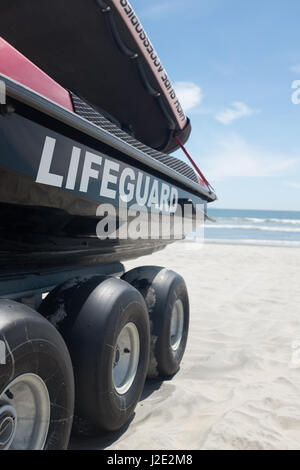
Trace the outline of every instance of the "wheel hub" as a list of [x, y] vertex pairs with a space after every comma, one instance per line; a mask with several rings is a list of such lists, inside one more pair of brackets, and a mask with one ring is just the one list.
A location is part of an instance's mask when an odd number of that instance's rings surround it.
[[114, 365], [115, 366], [117, 365], [120, 359], [120, 351], [118, 346], [117, 346], [115, 354], [115, 358]]
[[140, 343], [138, 330], [134, 323], [131, 322], [125, 325], [119, 334], [115, 348], [112, 373], [113, 377], [113, 381], [116, 391], [121, 395], [125, 394], [129, 389], [134, 381], [138, 366], [140, 351]]
[[20, 376], [13, 380], [0, 395], [0, 449], [23, 450], [43, 450], [48, 433], [50, 421], [50, 400], [48, 390], [43, 380], [35, 374], [28, 373]]
[[177, 299], [173, 308], [171, 317], [170, 334], [170, 340], [171, 348], [175, 354], [181, 343], [182, 338], [183, 334], [184, 324], [184, 310], [182, 302], [180, 299]]
[[0, 450], [8, 449], [15, 435], [17, 424], [17, 417], [16, 412], [14, 408], [8, 405], [0, 404]]

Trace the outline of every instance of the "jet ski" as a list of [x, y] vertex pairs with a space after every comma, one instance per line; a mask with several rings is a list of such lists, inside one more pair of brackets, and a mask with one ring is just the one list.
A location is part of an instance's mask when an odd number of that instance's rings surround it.
[[[119, 262], [152, 253], [186, 236], [190, 228], [183, 228], [184, 206], [190, 207], [188, 218], [196, 228], [199, 208], [204, 218], [207, 204], [216, 200], [215, 192], [193, 162], [194, 168], [170, 154], [188, 141], [191, 131], [191, 124], [182, 107], [169, 77], [138, 17], [127, 0], [7, 0], [2, 0], [0, 20], [0, 194], [0, 273], [23, 271], [30, 272], [73, 265], [82, 266]], [[128, 236], [128, 226], [137, 219], [137, 211], [140, 219], [134, 226], [147, 227], [147, 235]], [[170, 232], [166, 235], [164, 231], [166, 221], [170, 221]], [[176, 224], [181, 226], [180, 236], [175, 231]]]

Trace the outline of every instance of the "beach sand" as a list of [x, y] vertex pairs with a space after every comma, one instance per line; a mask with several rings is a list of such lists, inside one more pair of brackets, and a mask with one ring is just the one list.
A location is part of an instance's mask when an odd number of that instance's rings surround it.
[[140, 265], [160, 265], [175, 270], [185, 278], [190, 296], [191, 316], [190, 332], [187, 348], [180, 371], [169, 382], [148, 381], [134, 417], [127, 429], [119, 433], [91, 439], [73, 440], [72, 448], [125, 450], [142, 449], [300, 449], [300, 249], [252, 246], [220, 245], [208, 244], [204, 246], [183, 242], [169, 247], [161, 252], [126, 264], [127, 270]]

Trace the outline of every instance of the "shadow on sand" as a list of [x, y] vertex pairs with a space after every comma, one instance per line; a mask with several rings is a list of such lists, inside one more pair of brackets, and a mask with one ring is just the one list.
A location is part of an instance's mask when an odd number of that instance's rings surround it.
[[[115, 432], [103, 433], [96, 437], [83, 437], [73, 436], [71, 439], [69, 448], [72, 450], [103, 450], [112, 445], [124, 435], [129, 427], [135, 416], [135, 413], [127, 424], [122, 427], [119, 431]], [[145, 384], [140, 401], [140, 403], [144, 401], [156, 391], [160, 389], [161, 385], [170, 379], [159, 380], [159, 379], [152, 380], [148, 379]]]

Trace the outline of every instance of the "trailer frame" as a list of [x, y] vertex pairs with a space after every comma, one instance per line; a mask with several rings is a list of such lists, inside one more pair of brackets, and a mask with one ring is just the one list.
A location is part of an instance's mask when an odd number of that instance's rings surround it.
[[42, 300], [42, 295], [49, 292], [57, 286], [69, 280], [76, 278], [81, 278], [99, 275], [104, 275], [117, 277], [122, 275], [125, 271], [124, 265], [119, 262], [107, 263], [90, 266], [86, 266], [78, 268], [78, 266], [71, 266], [63, 267], [31, 272], [15, 272], [0, 274], [0, 299], [18, 300], [34, 309], [38, 309]]

